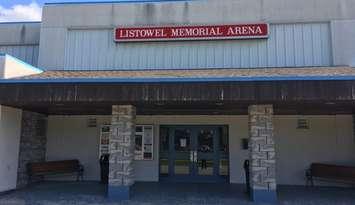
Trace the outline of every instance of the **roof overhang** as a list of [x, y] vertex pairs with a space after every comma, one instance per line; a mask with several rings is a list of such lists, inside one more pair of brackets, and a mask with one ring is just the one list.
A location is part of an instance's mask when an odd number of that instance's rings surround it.
[[95, 82], [69, 83], [50, 82], [32, 83], [0, 83], [0, 104], [48, 114], [74, 115], [81, 114], [110, 114], [112, 104], [128, 104], [137, 105], [138, 114], [246, 114], [248, 105], [253, 104], [274, 104], [276, 114], [352, 114], [355, 107], [355, 80], [295, 80], [291, 81], [283, 80], [281, 81], [244, 81], [186, 82], [133, 82], [127, 83], [113, 82], [99, 83]]

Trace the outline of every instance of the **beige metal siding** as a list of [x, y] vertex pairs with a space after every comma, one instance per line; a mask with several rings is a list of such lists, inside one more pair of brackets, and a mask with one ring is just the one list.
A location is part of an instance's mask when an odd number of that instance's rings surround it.
[[330, 31], [328, 23], [312, 23], [308, 24], [272, 24], [270, 27], [270, 39], [213, 41], [146, 42], [134, 43], [115, 43], [113, 40], [113, 32], [111, 29], [85, 30], [69, 30], [67, 34], [64, 69], [69, 70], [137, 69], [185, 69], [208, 68], [249, 68], [272, 67], [293, 67], [316, 66], [329, 66], [332, 64], [331, 59], [331, 54]]

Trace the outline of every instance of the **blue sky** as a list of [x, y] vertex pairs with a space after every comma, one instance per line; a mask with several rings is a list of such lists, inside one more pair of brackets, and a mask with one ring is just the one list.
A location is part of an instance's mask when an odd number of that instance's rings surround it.
[[[109, 1], [107, 0], [0, 0], [0, 22], [24, 21], [40, 21], [41, 17], [42, 7], [44, 3], [63, 2], [81, 2], [86, 1], [84, 2], [93, 1]], [[139, 0], [119, 0], [122, 1], [139, 1]], [[145, 0], [141, 0], [140, 1], [144, 1]]]

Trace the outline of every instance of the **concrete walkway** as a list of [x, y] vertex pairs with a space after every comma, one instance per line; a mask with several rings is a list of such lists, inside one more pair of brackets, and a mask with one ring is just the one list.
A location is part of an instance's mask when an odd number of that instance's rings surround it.
[[[104, 197], [105, 191], [105, 186], [94, 182], [43, 182], [27, 188], [6, 194], [0, 195], [0, 205], [97, 205], [177, 205], [251, 205], [256, 203], [250, 202], [244, 192], [244, 186], [239, 185], [217, 184], [196, 184], [148, 183], [137, 183], [134, 188], [134, 192], [132, 200], [118, 203], [116, 202], [110, 202]], [[278, 204], [287, 205], [355, 205], [355, 189], [347, 188], [337, 188], [321, 187], [311, 188], [292, 186], [282, 186], [278, 188], [279, 200]]]

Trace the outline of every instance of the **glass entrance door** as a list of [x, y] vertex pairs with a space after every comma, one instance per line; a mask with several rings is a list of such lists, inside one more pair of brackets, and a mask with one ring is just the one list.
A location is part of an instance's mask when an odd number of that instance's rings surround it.
[[221, 126], [162, 126], [160, 130], [160, 175], [161, 179], [172, 181], [203, 182], [222, 181], [226, 181], [227, 179], [225, 175], [221, 175], [221, 169], [225, 169], [220, 165], [221, 159], [220, 145], [225, 143], [221, 142]]
[[192, 129], [188, 128], [174, 128], [176, 129], [171, 129], [171, 134], [173, 141], [173, 153], [172, 151], [173, 159], [173, 171], [174, 175], [182, 176], [183, 175], [191, 175], [193, 171], [193, 163], [192, 165], [193, 159], [193, 152], [192, 133]]
[[213, 127], [210, 128], [208, 127], [204, 128], [197, 128], [196, 138], [195, 159], [195, 166], [196, 175], [203, 176], [212, 176], [217, 175], [218, 171], [218, 167], [216, 163], [218, 160], [218, 152], [217, 154], [218, 146], [218, 135], [217, 130]]

